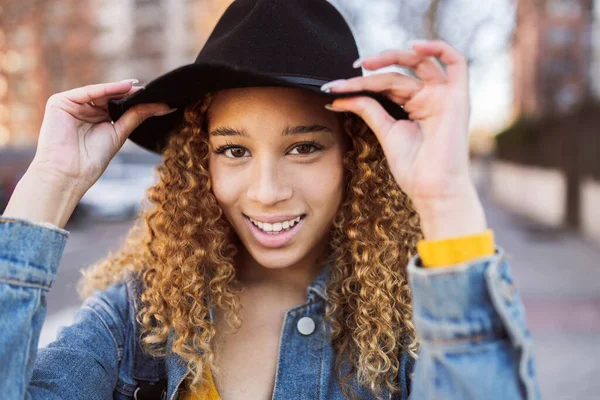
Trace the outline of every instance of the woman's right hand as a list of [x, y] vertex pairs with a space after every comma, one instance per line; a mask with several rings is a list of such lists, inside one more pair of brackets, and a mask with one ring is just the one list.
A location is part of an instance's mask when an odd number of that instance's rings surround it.
[[41, 222], [50, 222], [60, 227], [65, 225], [74, 208], [84, 194], [100, 177], [132, 131], [148, 118], [157, 115], [165, 115], [171, 111], [167, 104], [140, 104], [131, 108], [112, 124], [108, 112], [108, 100], [127, 96], [142, 88], [133, 86], [135, 79], [120, 82], [91, 85], [52, 95], [47, 102], [35, 156], [25, 175], [18, 184], [3, 215]]
[[108, 112], [108, 100], [127, 96], [142, 88], [133, 86], [134, 79], [120, 82], [91, 85], [56, 94], [50, 97], [47, 103], [39, 137], [36, 153], [30, 169], [51, 179], [58, 179], [75, 188], [82, 196], [100, 177], [132, 131], [146, 119], [157, 114], [164, 114], [170, 110], [167, 104], [144, 104], [132, 107], [112, 125]]

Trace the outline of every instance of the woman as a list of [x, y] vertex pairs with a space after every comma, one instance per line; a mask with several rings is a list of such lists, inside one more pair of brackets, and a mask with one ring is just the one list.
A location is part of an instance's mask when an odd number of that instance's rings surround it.
[[[415, 42], [409, 50], [392, 50], [357, 61], [355, 65], [374, 70], [395, 64], [414, 69], [419, 80], [394, 73], [332, 81], [322, 87], [324, 94], [287, 85], [234, 85], [206, 91], [177, 111], [168, 103], [131, 102], [141, 90], [128, 81], [83, 87], [52, 96], [48, 102], [34, 161], [17, 187], [0, 222], [0, 277], [2, 384], [10, 398], [153, 398], [163, 393], [169, 398], [253, 399], [432, 398], [473, 399], [539, 398], [533, 367], [532, 344], [502, 249], [495, 249], [480, 202], [468, 172], [467, 127], [469, 112], [467, 66], [463, 56], [443, 41]], [[73, 326], [64, 329], [55, 342], [36, 354], [37, 340], [45, 312], [45, 295], [53, 280], [68, 233], [63, 228], [81, 196], [96, 181], [128, 136], [151, 123], [155, 127], [180, 112], [184, 124], [165, 141], [159, 183], [148, 192], [152, 207], [144, 211], [122, 250], [94, 266], [84, 278], [83, 291], [88, 296]], [[398, 121], [388, 113], [389, 105], [374, 92], [402, 106], [411, 119]], [[109, 106], [117, 99], [131, 101], [111, 124]], [[255, 14], [284, 5], [266, 0], [251, 3]], [[316, 8], [330, 6], [316, 0], [310, 3]], [[443, 68], [432, 57], [439, 57], [447, 67]]]

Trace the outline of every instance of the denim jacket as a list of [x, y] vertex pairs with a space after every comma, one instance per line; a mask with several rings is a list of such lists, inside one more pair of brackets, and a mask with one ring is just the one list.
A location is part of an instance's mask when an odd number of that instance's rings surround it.
[[[185, 362], [172, 352], [164, 359], [153, 359], [145, 354], [138, 343], [134, 309], [137, 293], [135, 281], [113, 285], [85, 300], [72, 325], [61, 330], [56, 341], [38, 352], [38, 340], [46, 312], [46, 295], [52, 286], [69, 233], [65, 230], [31, 223], [27, 221], [0, 217], [0, 386], [4, 399], [132, 399], [140, 381], [168, 380], [166, 399], [177, 399], [180, 386], [187, 374]], [[504, 251], [498, 246], [494, 255], [446, 268], [423, 269], [418, 256], [414, 256], [407, 266], [413, 298], [414, 322], [421, 341], [419, 356], [416, 361], [402, 352], [398, 382], [402, 391], [392, 396], [385, 392], [385, 399], [540, 399], [540, 394], [534, 371], [533, 344], [526, 322], [522, 302], [514, 286]], [[328, 272], [326, 268], [307, 288], [307, 302], [287, 310], [282, 327], [273, 399], [339, 400], [344, 399], [334, 375], [334, 352], [328, 340], [329, 328], [324, 319], [326, 298], [325, 287]], [[373, 395], [353, 382], [363, 399], [374, 399]]]

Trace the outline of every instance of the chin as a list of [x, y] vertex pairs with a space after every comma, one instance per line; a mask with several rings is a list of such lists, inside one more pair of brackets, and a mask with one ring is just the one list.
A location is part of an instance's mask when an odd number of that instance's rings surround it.
[[289, 267], [298, 263], [305, 258], [292, 248], [266, 249], [261, 249], [254, 247], [250, 248], [246, 247], [246, 248], [250, 255], [257, 263], [265, 268], [272, 269], [281, 269]]

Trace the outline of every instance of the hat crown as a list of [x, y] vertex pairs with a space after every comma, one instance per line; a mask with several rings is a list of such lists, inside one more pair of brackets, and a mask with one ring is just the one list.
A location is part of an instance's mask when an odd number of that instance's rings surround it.
[[380, 93], [367, 92], [343, 93], [325, 93], [318, 89], [325, 82], [342, 78], [352, 78], [362, 75], [362, 69], [354, 69], [351, 64], [359, 55], [356, 42], [349, 25], [336, 8], [325, 0], [235, 0], [222, 16], [193, 64], [187, 64], [160, 76], [126, 98], [109, 100], [109, 112], [112, 120], [116, 121], [130, 108], [138, 104], [162, 102], [178, 109], [175, 112], [161, 117], [147, 119], [129, 135], [129, 139], [152, 151], [161, 152], [165, 147], [170, 134], [179, 130], [184, 121], [184, 113], [188, 105], [200, 98], [205, 94], [231, 88], [277, 86], [290, 87], [309, 91], [332, 101], [336, 98], [358, 95], [366, 95], [376, 99], [393, 118], [402, 119], [408, 118], [402, 107]]
[[276, 76], [293, 76], [314, 78], [328, 80], [361, 76], [361, 70], [352, 68], [352, 63], [359, 55], [355, 39], [349, 26], [337, 9], [325, 0], [236, 0], [228, 8], [222, 16], [196, 59], [195, 63], [223, 64], [242, 69], [259, 71], [265, 74]]

